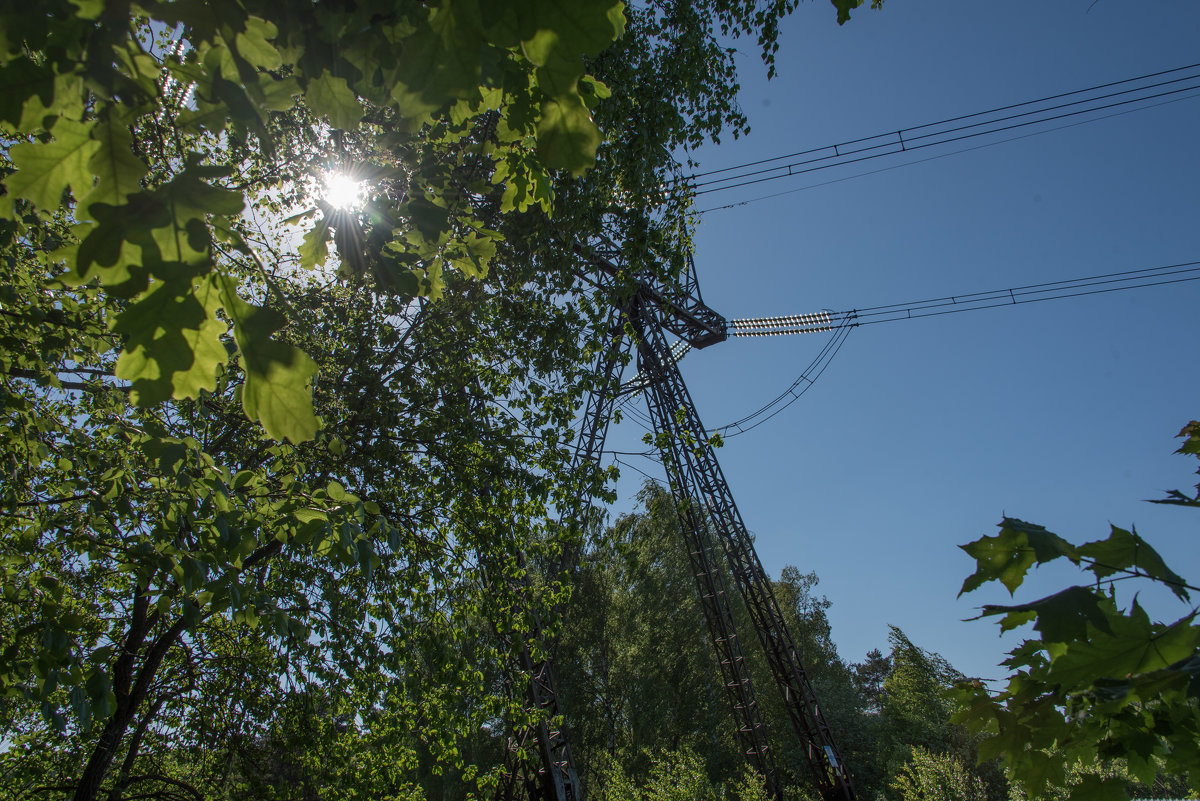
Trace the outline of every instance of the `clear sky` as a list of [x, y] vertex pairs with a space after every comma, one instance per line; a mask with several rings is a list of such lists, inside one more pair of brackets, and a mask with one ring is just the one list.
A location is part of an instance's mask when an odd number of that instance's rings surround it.
[[[1040, 523], [1076, 542], [1103, 536], [1110, 522], [1140, 531], [1184, 577], [1200, 581], [1200, 514], [1143, 502], [1195, 484], [1195, 460], [1173, 455], [1178, 428], [1200, 414], [1200, 371], [1196, 364], [1200, 281], [1091, 297], [864, 327], [854, 331], [822, 377], [803, 398], [765, 425], [729, 441], [718, 456], [765, 566], [774, 577], [787, 563], [818, 572], [841, 655], [855, 662], [874, 646], [886, 650], [887, 624], [900, 626], [917, 644], [940, 653], [966, 674], [994, 678], [1012, 641], [989, 622], [962, 623], [983, 602], [1005, 602], [1004, 590], [954, 597], [973, 562], [955, 546], [992, 532], [1003, 513]], [[992, 137], [706, 196], [700, 210], [790, 190], [803, 190], [702, 215], [695, 259], [705, 300], [728, 318], [850, 309], [1200, 260], [1200, 96], [1180, 102], [979, 149]], [[861, 10], [840, 29], [828, 2], [804, 3], [784, 26], [777, 78], [768, 84], [751, 42], [744, 42], [742, 101], [753, 129], [750, 136], [699, 152], [700, 170], [715, 169], [1200, 62], [1200, 2], [1092, 0], [981, 2], [888, 1], [882, 11]], [[686, 356], [681, 366], [705, 424], [714, 428], [750, 412], [785, 389], [822, 348], [824, 334], [770, 339], [737, 339]], [[640, 450], [637, 423], [625, 422], [609, 438], [613, 449]], [[619, 509], [626, 509], [642, 477], [625, 467]], [[1032, 587], [1049, 593], [1074, 577], [1062, 570]], [[620, 457], [639, 469], [661, 477], [661, 468], [645, 458]], [[1165, 601], [1151, 608], [1162, 617], [1184, 613]]]

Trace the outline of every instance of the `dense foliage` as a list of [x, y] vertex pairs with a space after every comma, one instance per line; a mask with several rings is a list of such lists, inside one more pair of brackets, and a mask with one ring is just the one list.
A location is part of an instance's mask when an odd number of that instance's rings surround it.
[[[1174, 572], [1136, 531], [1113, 527], [1107, 538], [1077, 546], [1033, 524], [1006, 518], [997, 534], [964, 546], [978, 568], [963, 584], [964, 593], [995, 580], [1016, 591], [1031, 567], [1064, 558], [1084, 569], [1090, 580], [1041, 599], [1007, 606], [985, 606], [981, 618], [996, 617], [1005, 631], [1031, 623], [1033, 630], [1004, 663], [1013, 673], [999, 693], [959, 673], [946, 660], [915, 645], [901, 630], [892, 628], [887, 654], [875, 649], [860, 663], [848, 665], [839, 657], [825, 612], [830, 603], [815, 594], [816, 576], [786, 567], [774, 588], [851, 770], [860, 798], [887, 801], [1006, 801], [1193, 797], [1197, 792], [1197, 627], [1191, 593], [1199, 591]], [[701, 798], [743, 797], [732, 725], [678, 531], [674, 501], [653, 484], [642, 491], [643, 509], [595, 536], [576, 578], [580, 603], [567, 619], [559, 655], [572, 735], [585, 746], [588, 786], [606, 798], [658, 798], [661, 774], [672, 771]], [[767, 693], [759, 693], [788, 795], [813, 798], [787, 724]], [[1154, 586], [1186, 605], [1177, 621], [1154, 622], [1138, 599]], [[1200, 506], [1200, 485], [1194, 493], [1175, 491], [1159, 502], [1189, 509]], [[1182, 454], [1200, 457], [1200, 424], [1188, 424]], [[753, 648], [746, 651], [757, 687], [768, 687], [769, 678]], [[1133, 580], [1143, 584], [1122, 600], [1116, 589]]]
[[[601, 135], [587, 108], [608, 90], [583, 74], [583, 57], [599, 54], [624, 28], [622, 5], [614, 0], [520, 4], [359, 2], [351, 4], [196, 2], [59, 2], [29, 12], [10, 6], [3, 19], [1, 119], [8, 124], [11, 164], [3, 213], [21, 233], [33, 213], [41, 220], [60, 211], [69, 192], [72, 235], [54, 255], [67, 284], [97, 282], [125, 302], [113, 325], [124, 336], [115, 369], [139, 407], [215, 391], [229, 355], [221, 340], [231, 327], [244, 374], [241, 406], [273, 436], [299, 442], [314, 438], [318, 425], [308, 394], [316, 363], [277, 334], [284, 323], [224, 265], [224, 257], [256, 259], [271, 290], [278, 292], [276, 277], [240, 224], [246, 210], [304, 209], [303, 183], [329, 166], [372, 181], [366, 224], [329, 208], [306, 231], [298, 251], [301, 267], [321, 265], [335, 231], [344, 273], [369, 273], [375, 284], [409, 296], [440, 295], [447, 270], [483, 275], [494, 252], [494, 238], [477, 204], [489, 184], [502, 186], [502, 210], [551, 206], [551, 169], [581, 170], [592, 163]], [[168, 43], [175, 32], [188, 53]]]
[[[675, 503], [666, 491], [652, 483], [641, 491], [642, 510], [617, 520], [609, 530], [594, 532], [575, 579], [576, 590], [557, 653], [559, 687], [567, 709], [566, 722], [581, 755], [581, 769], [589, 792], [608, 799], [656, 798], [662, 775], [672, 773], [695, 786], [697, 798], [750, 798], [733, 729], [733, 717], [696, 595], [696, 586], [680, 536]], [[888, 656], [876, 651], [860, 664], [847, 664], [837, 652], [826, 611], [831, 602], [816, 593], [817, 576], [787, 566], [773, 588], [862, 798], [917, 799], [925, 796], [895, 790], [896, 781], [907, 788], [949, 771], [965, 786], [986, 788], [987, 799], [1007, 799], [1007, 784], [993, 761], [976, 768], [975, 738], [950, 719], [957, 709], [949, 691], [962, 676], [940, 657], [918, 648], [899, 629], [891, 629]], [[763, 655], [752, 644], [745, 648], [787, 797], [815, 798], [805, 759], [776, 694]], [[749, 617], [739, 603], [735, 611], [741, 638], [753, 640]]]
[[[566, 592], [557, 575], [525, 579], [577, 533], [548, 522], [578, 498], [604, 494], [606, 475], [571, 459], [574, 416], [586, 391], [605, 305], [578, 249], [602, 234], [625, 243], [635, 268], [676, 270], [688, 241], [686, 188], [670, 181], [677, 150], [744, 128], [726, 36], [755, 36], [769, 66], [788, 2], [664, 1], [627, 8], [612, 0], [274, 2], [54, 0], [0, 9], [0, 433], [0, 565], [0, 793], [7, 797], [412, 797], [463, 794], [495, 777], [507, 728], [526, 714], [501, 679], [510, 661], [495, 633], [528, 629], [530, 617], [557, 608]], [[322, 196], [324, 183], [340, 173], [360, 183], [361, 206], [337, 207]]]
[[[1177, 792], [1200, 792], [1200, 630], [1190, 593], [1200, 591], [1170, 569], [1154, 548], [1135, 531], [1113, 526], [1106, 538], [1076, 545], [1038, 525], [1006, 517], [998, 532], [962, 547], [976, 560], [977, 571], [966, 579], [961, 592], [969, 592], [989, 581], [1000, 581], [1012, 594], [1021, 586], [1030, 568], [1065, 558], [1087, 575], [1087, 582], [1023, 604], [984, 606], [982, 617], [998, 616], [1002, 632], [1031, 624], [1035, 633], [1013, 650], [1004, 665], [1013, 671], [1004, 690], [994, 696], [979, 682], [963, 684], [959, 719], [984, 735], [979, 755], [1002, 757], [1012, 777], [1032, 799], [1054, 794], [1072, 799], [1124, 799], [1130, 781], [1159, 796], [1164, 786]], [[1149, 588], [1166, 589], [1186, 610], [1175, 621], [1153, 621], [1139, 599], [1139, 592]], [[1200, 424], [1192, 422], [1179, 433], [1185, 441], [1179, 453], [1200, 457]], [[1189, 508], [1200, 506], [1200, 489], [1194, 494], [1175, 491], [1159, 502]], [[1138, 581], [1138, 591], [1119, 594], [1117, 582]]]

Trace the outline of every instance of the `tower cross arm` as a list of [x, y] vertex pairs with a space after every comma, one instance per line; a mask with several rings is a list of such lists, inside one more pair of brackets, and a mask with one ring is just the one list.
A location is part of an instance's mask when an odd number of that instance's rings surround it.
[[[669, 279], [660, 274], [638, 273], [632, 276], [638, 296], [658, 310], [660, 326], [696, 348], [703, 348], [726, 340], [728, 336], [728, 324], [725, 318], [705, 303], [700, 292], [693, 259], [690, 253], [686, 257], [686, 265], [678, 279]], [[602, 245], [586, 253], [590, 265], [602, 274], [614, 278], [620, 277], [622, 270], [612, 258], [619, 257], [619, 249]]]

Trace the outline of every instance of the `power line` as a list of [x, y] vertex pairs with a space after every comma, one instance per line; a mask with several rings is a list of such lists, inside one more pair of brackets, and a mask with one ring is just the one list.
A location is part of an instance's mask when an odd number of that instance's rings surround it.
[[[1193, 64], [1082, 89], [991, 109], [987, 111], [954, 117], [908, 129], [912, 131], [949, 124], [990, 114], [1013, 110], [1044, 102], [1066, 98], [1171, 74], [1200, 68], [1200, 64]], [[691, 173], [680, 180], [688, 180], [746, 168], [807, 154], [815, 151], [808, 150], [747, 162], [722, 169]], [[868, 141], [877, 137], [868, 137], [846, 143], [851, 144]]]
[[775, 317], [742, 318], [729, 321], [731, 337], [754, 337], [808, 333], [825, 330], [847, 323], [855, 327], [866, 325], [1052, 300], [1056, 300], [1168, 284], [1200, 280], [1200, 260], [1156, 267], [980, 292], [842, 311], [824, 311], [813, 314]]
[[781, 412], [797, 400], [810, 389], [840, 350], [854, 325], [851, 321], [846, 320], [839, 325], [817, 356], [791, 384], [788, 388], [775, 398], [753, 412], [736, 421], [714, 429], [722, 438], [727, 439], [750, 431], [766, 422]]
[[[1200, 63], [993, 109], [891, 132], [691, 175], [680, 180], [693, 181], [697, 196], [804, 174], [811, 172], [1021, 128], [1099, 112], [1200, 90]], [[1044, 108], [1032, 108], [1044, 103], [1084, 95], [1168, 75], [1173, 77], [1148, 84], [1055, 104]]]
[[1200, 260], [1158, 267], [1124, 271], [1061, 281], [1046, 282], [996, 290], [869, 307], [843, 312], [824, 311], [813, 314], [776, 317], [744, 318], [730, 321], [731, 337], [766, 336], [811, 333], [832, 329], [834, 333], [809, 365], [782, 393], [756, 410], [733, 422], [713, 429], [727, 439], [749, 431], [768, 421], [800, 398], [817, 380], [840, 350], [851, 329], [865, 325], [1070, 298], [1200, 280]]
[[[641, 475], [646, 479], [665, 487], [668, 486], [661, 478], [651, 475], [629, 462], [614, 456], [613, 462], [633, 470]], [[661, 460], [652, 459], [650, 460], [661, 465]]]
[[854, 174], [797, 188], [755, 197], [745, 200], [695, 211], [694, 214], [701, 215], [717, 211], [735, 208], [762, 201], [839, 183], [953, 156], [1028, 138], [1071, 128], [1191, 99], [1198, 95], [1188, 95], [1158, 102], [1153, 104], [1123, 111], [1118, 111], [1093, 118], [1065, 124], [959, 149], [864, 172]]

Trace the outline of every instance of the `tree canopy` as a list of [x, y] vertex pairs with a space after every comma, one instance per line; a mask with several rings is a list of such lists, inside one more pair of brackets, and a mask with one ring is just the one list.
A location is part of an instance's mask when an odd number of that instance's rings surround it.
[[[1085, 573], [1087, 581], [1042, 598], [1017, 604], [984, 606], [980, 618], [996, 618], [1002, 632], [1031, 625], [1033, 629], [1003, 664], [1012, 671], [1003, 690], [993, 694], [980, 682], [963, 683], [959, 719], [983, 735], [979, 757], [1001, 757], [1013, 778], [1031, 798], [1055, 794], [1072, 799], [1124, 799], [1130, 782], [1149, 789], [1166, 783], [1181, 793], [1184, 776], [1192, 792], [1200, 791], [1200, 683], [1200, 631], [1191, 594], [1199, 590], [1177, 574], [1137, 531], [1112, 525], [1107, 537], [1077, 545], [1039, 525], [1005, 517], [997, 532], [961, 547], [976, 560], [976, 571], [963, 582], [962, 594], [995, 580], [1015, 594], [1031, 568], [1064, 558]], [[1138, 598], [1147, 589], [1166, 590], [1185, 610], [1176, 620], [1154, 621]], [[1200, 457], [1200, 424], [1191, 421], [1181, 432], [1181, 454]], [[1193, 493], [1174, 491], [1158, 502], [1192, 509], [1200, 505], [1200, 489]], [[1137, 592], [1122, 592], [1125, 580], [1139, 583]]]
[[[558, 680], [565, 707], [564, 721], [581, 754], [580, 766], [589, 795], [612, 799], [659, 798], [663, 774], [675, 775], [697, 798], [754, 797], [743, 776], [744, 760], [737, 748], [735, 721], [715, 659], [682, 538], [676, 502], [664, 488], [648, 482], [639, 493], [640, 509], [591, 534], [575, 580], [576, 595], [564, 623], [557, 656]], [[772, 586], [861, 798], [920, 799], [927, 785], [948, 776], [963, 787], [983, 787], [986, 799], [1007, 799], [1007, 784], [993, 762], [976, 768], [975, 738], [951, 719], [958, 706], [949, 693], [961, 675], [941, 657], [917, 647], [900, 629], [890, 629], [887, 658], [878, 651], [863, 664], [849, 664], [838, 654], [827, 613], [831, 601], [818, 594], [818, 576], [787, 565]], [[816, 798], [805, 758], [780, 701], [769, 690], [772, 679], [764, 655], [755, 647], [744, 648], [786, 797]], [[749, 616], [739, 599], [732, 601], [740, 638], [752, 637]], [[872, 692], [855, 676], [874, 676], [878, 682]]]
[[[62, 283], [96, 283], [125, 302], [112, 327], [124, 336], [114, 375], [130, 384], [130, 399], [139, 407], [214, 391], [230, 355], [221, 340], [231, 327], [244, 376], [241, 406], [274, 437], [297, 442], [312, 440], [318, 428], [309, 393], [317, 364], [278, 333], [286, 319], [242, 285], [223, 262], [250, 258], [276, 293], [276, 269], [242, 225], [246, 213], [297, 213], [307, 229], [294, 252], [302, 269], [323, 265], [334, 238], [344, 273], [368, 273], [376, 285], [410, 297], [441, 295], [448, 270], [483, 276], [496, 248], [479, 201], [491, 185], [500, 186], [500, 211], [551, 206], [551, 169], [578, 173], [593, 163], [601, 135], [588, 108], [609, 90], [584, 74], [583, 58], [596, 56], [624, 30], [623, 5], [612, 0], [553, 3], [400, 3], [68, 2], [62, 0], [31, 14], [11, 7], [4, 17], [2, 64], [5, 95], [0, 116], [13, 134], [3, 213], [21, 235], [30, 215], [43, 219], [70, 210], [71, 235], [54, 254]], [[364, 215], [344, 214], [304, 192], [304, 184], [332, 168], [371, 183]]]
[[[578, 498], [605, 494], [608, 474], [570, 458], [576, 412], [586, 391], [608, 298], [596, 296], [582, 250], [599, 235], [625, 243], [631, 269], [678, 270], [688, 239], [686, 187], [670, 180], [679, 150], [744, 128], [728, 38], [754, 36], [769, 66], [788, 2], [663, 2], [627, 8], [613, 0], [382, 2], [56, 0], [0, 10], [0, 395], [4, 480], [0, 487], [0, 710], [0, 781], [7, 796], [271, 797], [289, 786], [337, 786], [345, 797], [415, 797], [436, 787], [471, 788], [495, 778], [506, 723], [527, 715], [501, 679], [510, 662], [495, 635], [557, 608], [568, 590], [554, 571], [527, 582], [579, 531], [549, 522]], [[362, 201], [346, 208], [323, 197], [323, 182], [347, 175]]]
[[[309, 396], [317, 365], [279, 333], [287, 321], [225, 267], [229, 259], [250, 258], [276, 296], [277, 264], [240, 225], [246, 214], [291, 214], [304, 229], [286, 255], [307, 270], [324, 264], [335, 243], [342, 275], [368, 276], [375, 286], [409, 297], [439, 297], [451, 270], [481, 278], [495, 254], [494, 203], [500, 213], [552, 208], [559, 171], [577, 175], [594, 164], [603, 136], [592, 112], [612, 90], [584, 70], [626, 30], [626, 10], [619, 0], [404, 3], [364, 0], [351, 4], [57, 0], [32, 13], [10, 6], [0, 41], [0, 124], [5, 125], [9, 166], [0, 214], [21, 237], [30, 222], [68, 212], [72, 232], [54, 253], [57, 281], [73, 285], [97, 283], [124, 303], [112, 326], [122, 337], [114, 375], [130, 384], [130, 400], [140, 407], [215, 391], [230, 354], [221, 340], [231, 329], [244, 376], [241, 407], [276, 439], [310, 441], [319, 427]], [[668, 2], [629, 12], [639, 29], [628, 41], [658, 42], [644, 53], [658, 72], [614, 74], [624, 91], [654, 75], [682, 79], [655, 103], [668, 113], [660, 121], [636, 114], [648, 126], [639, 145], [651, 151], [631, 166], [667, 166], [673, 147], [717, 135], [725, 123], [745, 124], [733, 107], [733, 61], [712, 35], [715, 23], [724, 34], [756, 34], [769, 64], [777, 47], [778, 19], [795, 4], [706, 2], [690, 6]], [[334, 171], [368, 183], [362, 214], [345, 213], [305, 189]], [[621, 187], [639, 205], [662, 206], [661, 190], [643, 179]], [[858, 2], [836, 1], [840, 20]]]

